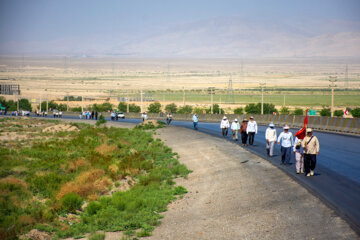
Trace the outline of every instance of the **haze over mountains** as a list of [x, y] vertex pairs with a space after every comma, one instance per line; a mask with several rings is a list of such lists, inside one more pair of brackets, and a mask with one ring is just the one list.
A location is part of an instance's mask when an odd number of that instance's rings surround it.
[[[302, 14], [291, 18], [291, 13], [278, 15], [274, 12], [265, 17], [263, 12], [272, 7], [262, 9], [262, 14], [256, 12], [257, 8], [264, 5], [255, 6], [248, 15], [206, 16], [196, 18], [194, 14], [188, 18], [184, 17], [184, 21], [179, 21], [179, 16], [171, 18], [171, 12], [162, 18], [160, 14], [165, 13], [163, 9], [148, 15], [144, 15], [145, 10], [132, 18], [133, 13], [129, 13], [127, 17], [122, 18], [121, 14], [117, 12], [121, 5], [114, 12], [108, 13], [112, 16], [107, 20], [105, 12], [100, 19], [96, 17], [97, 11], [84, 13], [82, 17], [77, 15], [75, 7], [69, 18], [60, 14], [54, 16], [58, 10], [60, 2], [53, 6], [47, 4], [22, 6], [22, 13], [26, 15], [19, 20], [9, 12], [1, 12], [7, 15], [0, 24], [0, 55], [46, 55], [91, 56], [155, 57], [206, 58], [228, 57], [235, 58], [262, 57], [360, 57], [360, 21], [356, 18], [352, 19], [324, 17], [325, 13], [320, 17], [313, 13], [308, 16]], [[42, 7], [41, 12], [35, 12], [37, 7]], [[295, 12], [296, 5], [288, 9]], [[68, 11], [64, 4], [63, 13]], [[79, 4], [77, 11], [84, 5]], [[310, 10], [312, 5], [307, 3]], [[175, 6], [169, 5], [166, 9]], [[332, 9], [336, 8], [335, 4]]]

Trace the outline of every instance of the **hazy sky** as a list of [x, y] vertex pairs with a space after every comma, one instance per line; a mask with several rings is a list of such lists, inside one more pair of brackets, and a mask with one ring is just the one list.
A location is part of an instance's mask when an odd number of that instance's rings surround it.
[[[251, 0], [243, 1], [237, 0], [207, 1], [183, 0], [179, 1], [161, 0], [131, 0], [127, 1], [113, 0], [91, 1], [87, 0], [0, 0], [0, 53], [20, 53], [16, 50], [31, 53], [35, 48], [39, 52], [46, 52], [51, 48], [56, 49], [51, 53], [68, 53], [81, 46], [86, 46], [82, 51], [91, 54], [91, 49], [102, 48], [102, 51], [108, 52], [112, 49], [121, 46], [131, 43], [127, 48], [138, 48], [141, 56], [142, 46], [147, 52], [151, 44], [162, 44], [160, 40], [144, 43], [139, 40], [151, 38], [152, 34], [164, 34], [164, 39], [169, 39], [169, 32], [184, 31], [183, 27], [203, 21], [233, 17], [243, 20], [247, 23], [256, 23], [276, 26], [280, 23], [284, 24], [289, 23], [298, 27], [303, 24], [302, 29], [313, 27], [312, 33], [326, 34], [323, 23], [328, 22], [327, 31], [331, 32], [332, 20], [338, 24], [343, 23], [349, 28], [343, 32], [360, 32], [360, 0]], [[317, 28], [311, 25], [311, 21], [321, 21]], [[183, 53], [189, 44], [182, 46]], [[60, 44], [68, 46], [59, 46], [55, 44]], [[198, 35], [192, 35], [195, 39]], [[169, 53], [168, 49], [164, 52]], [[339, 24], [338, 28], [342, 28]]]

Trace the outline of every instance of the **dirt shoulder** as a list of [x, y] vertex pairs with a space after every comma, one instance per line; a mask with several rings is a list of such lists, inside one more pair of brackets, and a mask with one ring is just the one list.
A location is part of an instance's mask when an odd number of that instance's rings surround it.
[[172, 203], [164, 214], [164, 218], [161, 225], [154, 230], [153, 235], [147, 239], [359, 239], [358, 235], [349, 227], [347, 223], [304, 188], [280, 170], [268, 162], [232, 143], [191, 130], [172, 126], [157, 130], [158, 136], [170, 147], [180, 155], [180, 161], [193, 171], [187, 179], [178, 179], [177, 183], [186, 187], [189, 192], [185, 197]]

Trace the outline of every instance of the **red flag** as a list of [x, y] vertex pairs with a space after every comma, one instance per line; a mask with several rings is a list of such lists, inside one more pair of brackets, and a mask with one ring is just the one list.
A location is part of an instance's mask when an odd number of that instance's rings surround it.
[[308, 117], [307, 114], [308, 110], [306, 110], [306, 115], [304, 121], [304, 127], [298, 131], [295, 135], [298, 139], [304, 139], [306, 135], [306, 130], [308, 121]]

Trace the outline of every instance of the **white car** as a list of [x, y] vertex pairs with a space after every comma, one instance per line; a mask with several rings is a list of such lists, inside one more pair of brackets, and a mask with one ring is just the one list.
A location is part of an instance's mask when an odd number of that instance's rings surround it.
[[118, 113], [118, 118], [120, 118], [125, 119], [125, 116], [123, 112], [118, 112], [117, 115]]

